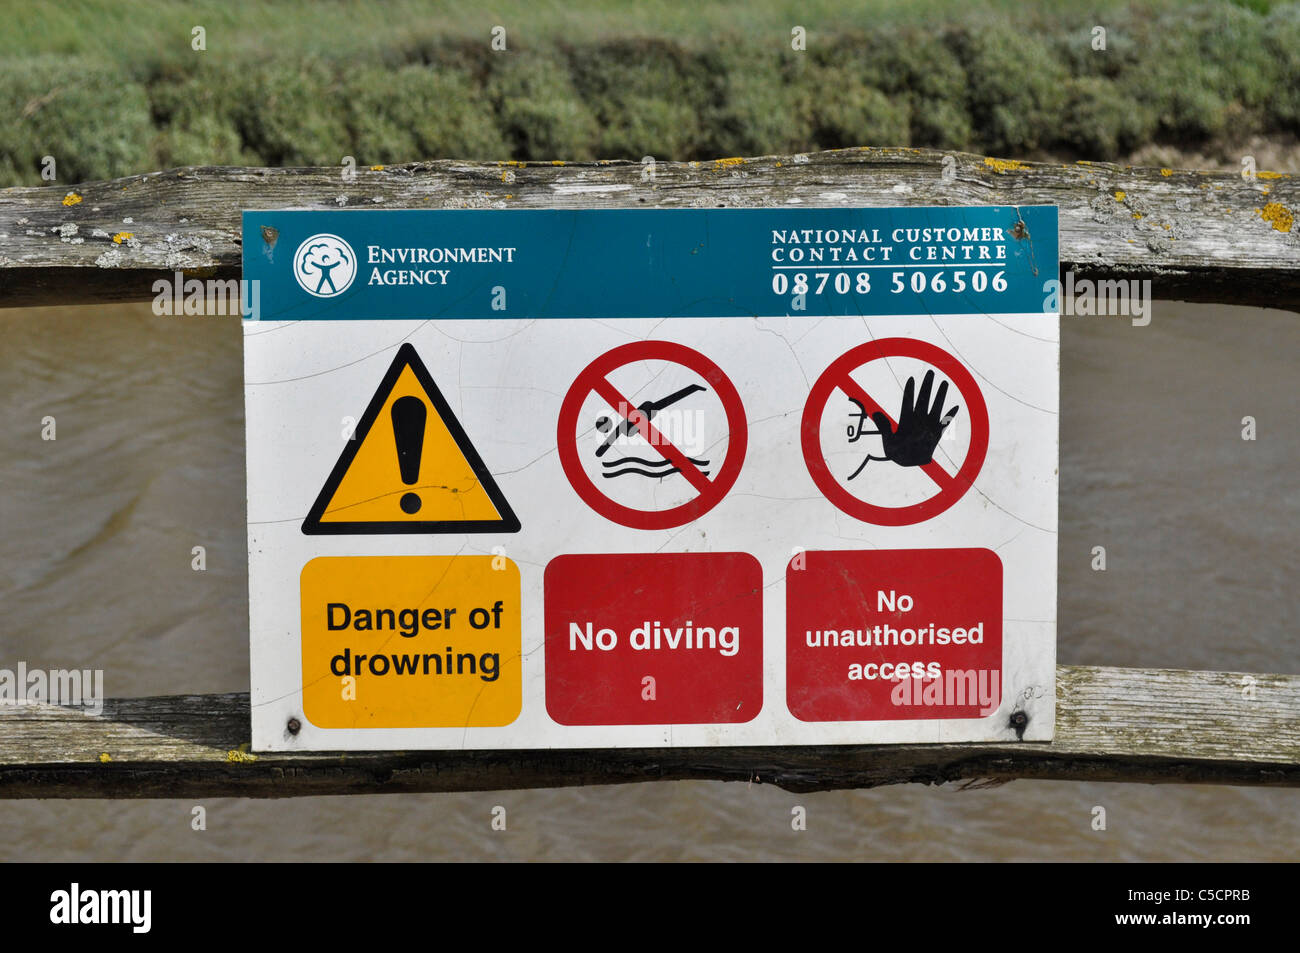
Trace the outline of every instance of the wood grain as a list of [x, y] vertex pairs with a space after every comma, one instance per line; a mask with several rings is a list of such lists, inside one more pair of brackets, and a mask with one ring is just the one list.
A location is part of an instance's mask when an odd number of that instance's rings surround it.
[[1157, 298], [1252, 304], [1300, 310], [1300, 182], [1292, 175], [1262, 172], [1248, 179], [1236, 174], [1117, 166], [1103, 163], [1039, 164], [913, 149], [856, 148], [815, 154], [656, 164], [653, 170], [633, 162], [544, 163], [435, 161], [359, 170], [350, 182], [336, 169], [185, 168], [98, 183], [0, 190], [0, 306], [43, 305], [153, 299], [152, 282], [181, 270], [200, 277], [238, 278], [240, 269], [240, 212], [245, 209], [534, 208], [995, 205], [1058, 205], [1062, 269], [1081, 279], [1149, 278]]
[[1300, 676], [1062, 666], [1057, 671], [1057, 730], [1052, 743], [1019, 742], [1010, 724], [1005, 742], [986, 744], [456, 752], [248, 753], [250, 702], [246, 694], [175, 696], [110, 701], [100, 716], [48, 705], [0, 706], [0, 798], [284, 797], [349, 794], [475, 791], [689, 779], [770, 783], [794, 792], [867, 787], [909, 782], [940, 783], [964, 780], [994, 783], [1020, 778], [1300, 786]]

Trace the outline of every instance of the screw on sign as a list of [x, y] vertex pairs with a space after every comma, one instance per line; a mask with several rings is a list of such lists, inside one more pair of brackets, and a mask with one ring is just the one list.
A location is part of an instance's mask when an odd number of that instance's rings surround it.
[[[806, 403], [801, 428], [801, 441], [806, 465], [816, 485], [833, 505], [853, 517], [876, 525], [899, 526], [918, 523], [938, 515], [954, 505], [972, 485], [984, 462], [989, 440], [988, 410], [972, 374], [946, 351], [927, 342], [905, 338], [888, 338], [859, 345], [835, 360], [815, 382]], [[957, 474], [950, 474], [932, 455], [943, 432], [961, 410], [961, 405], [947, 409], [948, 384], [945, 380], [931, 399], [934, 371], [928, 369], [917, 394], [913, 377], [905, 384], [902, 405], [896, 421], [850, 374], [872, 361], [906, 357], [927, 363], [947, 377], [957, 388], [969, 419], [971, 435], [968, 449]], [[872, 433], [880, 435], [884, 456], [868, 456], [842, 484], [830, 470], [821, 441], [821, 422], [828, 403], [836, 391], [842, 392], [857, 409], [858, 422], [848, 435], [851, 442]], [[868, 462], [874, 460], [922, 470], [938, 488], [938, 492], [919, 502], [898, 506], [886, 506], [868, 502], [851, 492], [844, 483], [859, 479]], [[862, 430], [862, 420], [868, 417], [878, 426], [876, 431]]]
[[[565, 397], [558, 416], [557, 447], [563, 469], [574, 490], [594, 510], [611, 521], [636, 529], [654, 530], [683, 526], [717, 506], [737, 480], [747, 449], [747, 427], [742, 402], [733, 384], [716, 364], [702, 354], [684, 345], [659, 340], [630, 343], [610, 350], [586, 367], [577, 377]], [[661, 459], [628, 458], [632, 461], [620, 466], [609, 463], [601, 477], [613, 479], [627, 474], [661, 478], [670, 474], [680, 474], [696, 492], [690, 500], [667, 509], [645, 509], [618, 502], [592, 480], [582, 462], [578, 444], [582, 407], [593, 393], [611, 409], [595, 422], [596, 429], [606, 437], [594, 452], [601, 458], [617, 439], [635, 434], [644, 440]], [[689, 455], [661, 432], [653, 421], [658, 413], [693, 394], [710, 390], [720, 400], [725, 413], [727, 446], [724, 458], [720, 462]], [[636, 403], [622, 394], [610, 380], [610, 374], [628, 365], [647, 361], [666, 362], [683, 367], [705, 383], [686, 386], [658, 399]]]

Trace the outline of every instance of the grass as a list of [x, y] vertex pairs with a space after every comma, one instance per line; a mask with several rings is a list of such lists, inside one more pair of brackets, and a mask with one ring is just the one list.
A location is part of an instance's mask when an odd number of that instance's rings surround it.
[[[852, 0], [728, 0], [710, 3], [608, 0], [509, 0], [488, 5], [478, 2], [429, 3], [425, 0], [296, 0], [212, 2], [208, 0], [66, 0], [57, 4], [7, 0], [0, 4], [0, 58], [42, 52], [97, 55], [126, 64], [146, 65], [190, 53], [190, 30], [197, 24], [207, 28], [209, 52], [235, 57], [313, 54], [379, 60], [455, 40], [486, 44], [492, 26], [504, 25], [511, 45], [542, 46], [650, 38], [711, 45], [715, 37], [742, 34], [759, 43], [763, 37], [787, 47], [792, 26], [804, 25], [812, 47], [843, 31], [902, 26], [932, 27], [962, 17], [990, 15], [1013, 19], [1032, 30], [1057, 23], [1079, 4], [1066, 0]], [[1153, 0], [1141, 6], [1150, 11], [1177, 10], [1179, 0]], [[1110, 1], [1096, 8], [1108, 17], [1130, 8], [1128, 3]]]
[[[1069, 2], [889, 0], [723, 3], [510, 2], [487, 9], [463, 4], [323, 2], [85, 2], [21, 4], [4, 0], [0, 13], [0, 184], [38, 184], [43, 156], [55, 156], [61, 183], [189, 164], [336, 165], [348, 154], [364, 165], [436, 157], [542, 159], [627, 158], [689, 159], [864, 145], [909, 145], [1023, 156], [1045, 153], [1106, 160], [1151, 143], [1193, 146], [1227, 134], [1300, 133], [1300, 2], [1111, 3], [1085, 14]], [[791, 50], [790, 31], [795, 24], [807, 28], [807, 51]], [[489, 32], [498, 23], [506, 28], [506, 52], [491, 50]], [[207, 50], [191, 50], [191, 29], [205, 28]], [[1093, 29], [1107, 28], [1107, 50], [1092, 49]]]

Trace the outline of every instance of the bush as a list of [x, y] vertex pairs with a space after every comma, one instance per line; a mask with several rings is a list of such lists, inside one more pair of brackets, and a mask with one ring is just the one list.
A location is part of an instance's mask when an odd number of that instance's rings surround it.
[[899, 143], [938, 148], [968, 149], [971, 139], [971, 123], [966, 101], [968, 81], [963, 65], [953, 50], [927, 31], [909, 27], [901, 29], [845, 36], [834, 55], [847, 63], [852, 63], [864, 82], [888, 94], [893, 102], [909, 116], [908, 136]]
[[684, 159], [701, 154], [706, 135], [701, 117], [714, 113], [723, 96], [724, 80], [711, 70], [703, 58], [677, 45], [661, 40], [617, 40], [571, 48], [567, 52], [575, 89], [589, 105], [599, 126], [597, 153], [604, 158], [639, 159], [648, 154], [661, 159]]
[[158, 168], [194, 165], [262, 165], [266, 160], [246, 146], [237, 123], [232, 97], [239, 88], [239, 73], [235, 67], [203, 68], [196, 74], [179, 75], [164, 73], [155, 78], [149, 88], [155, 121], [160, 127], [155, 147]]
[[304, 62], [246, 65], [240, 70], [224, 101], [228, 104], [246, 147], [271, 166], [337, 165], [349, 148], [349, 131], [345, 120], [348, 96], [335, 72], [322, 62], [310, 59]]
[[161, 127], [157, 152], [165, 165], [212, 164], [250, 164], [278, 166], [337, 165], [350, 148], [342, 88], [333, 70], [321, 61], [309, 60], [296, 64], [233, 63], [200, 67], [197, 71], [180, 74], [168, 69], [156, 78], [151, 88], [155, 115]]
[[1264, 21], [1250, 11], [1229, 5], [1200, 6], [1179, 9], [1155, 25], [1148, 39], [1147, 69], [1130, 71], [1126, 77], [1132, 98], [1144, 102], [1159, 118], [1158, 135], [1177, 142], [1200, 142], [1223, 134], [1231, 128], [1238, 133], [1250, 131], [1242, 127], [1243, 119], [1253, 119], [1271, 94], [1277, 70], [1265, 41]]
[[737, 41], [726, 45], [718, 70], [723, 79], [722, 102], [714, 115], [711, 125], [716, 139], [715, 157], [796, 153], [814, 149], [812, 99], [804, 79], [807, 63], [801, 56], [754, 50]]
[[498, 122], [513, 158], [531, 160], [564, 159], [581, 160], [595, 158], [600, 129], [590, 108], [579, 96], [568, 73], [567, 64], [559, 58], [535, 54], [512, 53], [495, 59], [501, 65], [490, 74], [487, 89], [490, 103], [495, 109]]
[[1265, 48], [1276, 70], [1275, 78], [1267, 102], [1267, 110], [1273, 127], [1300, 135], [1300, 4], [1275, 9], [1269, 16], [1265, 26]]
[[367, 165], [436, 157], [546, 159], [610, 158], [679, 160], [869, 145], [911, 145], [1025, 156], [1056, 149], [1093, 159], [1112, 159], [1155, 141], [1184, 147], [1260, 131], [1300, 131], [1300, 4], [1243, 3], [1137, 6], [1106, 15], [1107, 50], [1092, 50], [1092, 16], [1046, 13], [1016, 20], [986, 12], [965, 14], [946, 30], [886, 20], [873, 30], [816, 32], [807, 51], [739, 32], [729, 36], [601, 39], [495, 53], [479, 38], [452, 37], [435, 24], [344, 62], [296, 52], [272, 61], [251, 51], [196, 57], [176, 51], [124, 61], [121, 67], [79, 57], [35, 56], [0, 64], [0, 184], [39, 182], [40, 157], [54, 154], [61, 183], [191, 164], [337, 165], [346, 154]]
[[1150, 38], [1150, 25], [1126, 18], [1106, 21], [1105, 50], [1093, 49], [1095, 18], [1088, 17], [1081, 26], [1068, 30], [1052, 43], [1052, 49], [1068, 72], [1077, 77], [1102, 77], [1115, 80], [1149, 68]]
[[111, 178], [148, 170], [151, 165], [150, 143], [154, 133], [148, 99], [142, 84], [121, 78], [114, 69], [79, 59], [35, 57], [0, 64], [0, 185], [43, 184], [40, 176], [42, 157], [49, 155], [55, 158], [57, 181], [65, 183]]
[[[343, 137], [360, 164], [390, 163], [433, 158], [495, 159], [508, 157], [510, 150], [484, 94], [463, 71], [439, 66], [411, 65], [392, 70], [369, 66], [351, 71], [342, 95], [349, 134]], [[337, 163], [344, 153], [336, 146], [331, 162]]]
[[1156, 123], [1155, 117], [1147, 106], [1126, 96], [1113, 81], [1097, 77], [1084, 77], [1068, 80], [1065, 91], [1065, 105], [1057, 132], [1056, 144], [1069, 151], [1098, 160], [1108, 161], [1116, 159], [1149, 140]]
[[1065, 104], [1064, 88], [1067, 75], [1057, 60], [1037, 38], [999, 21], [982, 27], [966, 28], [949, 34], [949, 43], [963, 64], [968, 84], [968, 103], [976, 140], [981, 150], [1006, 155], [1022, 155], [1039, 150], [1053, 139]]
[[911, 141], [914, 146], [948, 150], [970, 150], [973, 134], [970, 116], [962, 102], [951, 102], [940, 99], [928, 99], [914, 98], [911, 113]]
[[909, 107], [905, 96], [895, 101], [878, 89], [866, 84], [859, 75], [847, 68], [825, 67], [811, 77], [811, 88], [813, 136], [818, 148], [841, 148], [857, 146], [905, 146], [910, 143], [909, 124]]

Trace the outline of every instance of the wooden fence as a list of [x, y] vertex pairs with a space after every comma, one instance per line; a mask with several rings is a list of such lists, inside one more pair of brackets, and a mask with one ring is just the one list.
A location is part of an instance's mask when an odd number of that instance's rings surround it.
[[[1080, 279], [1150, 278], [1156, 297], [1300, 309], [1300, 180], [1264, 171], [1253, 176], [1087, 163], [1059, 166], [903, 149], [852, 149], [818, 154], [691, 163], [477, 163], [442, 161], [360, 170], [349, 180], [337, 169], [188, 168], [73, 186], [0, 190], [0, 307], [151, 300], [153, 281], [175, 276], [229, 279], [240, 277], [242, 209], [701, 207], [977, 205], [1058, 205], [1062, 268]], [[476, 752], [250, 753], [248, 695], [169, 696], [108, 701], [101, 715], [47, 705], [0, 706], [0, 797], [268, 797], [360, 793], [490, 790], [657, 780], [708, 779], [771, 783], [797, 791], [960, 780], [989, 784], [1019, 778], [1300, 786], [1300, 676], [1062, 666], [1057, 670], [1057, 729], [1052, 743], [1020, 742], [1010, 724], [1007, 742], [990, 744]]]

